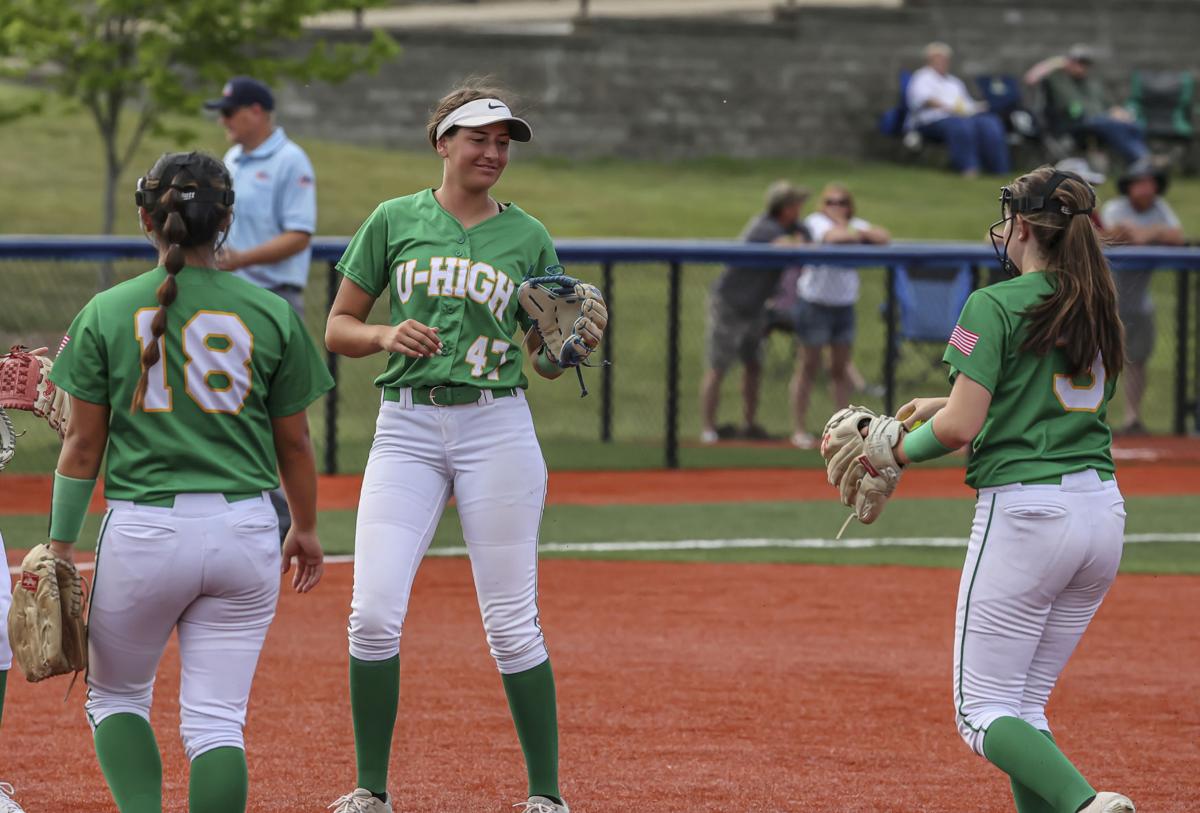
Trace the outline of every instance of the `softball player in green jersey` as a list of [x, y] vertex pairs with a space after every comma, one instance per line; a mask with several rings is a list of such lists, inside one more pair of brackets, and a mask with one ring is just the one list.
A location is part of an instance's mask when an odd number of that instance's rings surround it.
[[206, 154], [165, 154], [137, 185], [140, 222], [160, 250], [160, 266], [95, 296], [73, 321], [53, 369], [51, 379], [71, 395], [73, 413], [55, 476], [50, 535], [56, 555], [70, 559], [103, 454], [108, 508], [100, 535], [90, 613], [87, 709], [99, 763], [121, 813], [161, 813], [161, 760], [149, 717], [155, 673], [168, 637], [177, 630], [181, 662], [180, 731], [191, 766], [190, 813], [235, 813], [246, 810], [247, 774], [242, 733], [252, 678], [277, 602], [281, 565], [277, 521], [266, 492], [278, 486], [280, 472], [295, 518], [283, 548], [282, 571], [299, 559], [293, 587], [305, 593], [320, 580], [323, 556], [315, 531], [316, 473], [304, 408], [334, 384], [296, 313], [282, 298], [215, 268], [215, 252], [232, 218], [232, 187], [224, 165]]
[[[375, 380], [383, 394], [375, 435], [364, 475], [356, 527], [354, 586], [349, 629], [350, 687], [357, 756], [357, 789], [333, 802], [337, 813], [388, 813], [387, 770], [398, 700], [400, 638], [414, 576], [450, 495], [456, 499], [488, 643], [502, 678], [528, 769], [529, 799], [518, 804], [532, 813], [567, 813], [559, 791], [555, 686], [539, 622], [537, 602], [537, 540], [548, 476], [525, 398], [522, 352], [513, 335], [519, 326], [530, 327], [514, 295], [523, 278], [557, 268], [557, 256], [545, 227], [514, 204], [500, 204], [488, 194], [507, 164], [509, 140], [530, 141], [530, 125], [515, 117], [493, 89], [466, 87], [442, 99], [429, 125], [429, 139], [445, 164], [441, 187], [381, 203], [357, 232], [337, 267], [344, 277], [327, 323], [326, 342], [332, 351], [357, 357], [388, 351], [386, 370]], [[381, 294], [389, 298], [390, 325], [367, 325], [366, 317]], [[562, 372], [539, 353], [533, 367], [552, 379]]]
[[966, 303], [944, 354], [952, 383], [950, 398], [916, 399], [898, 413], [911, 425], [924, 420], [894, 448], [900, 464], [930, 459], [971, 443], [966, 482], [978, 490], [978, 501], [958, 597], [954, 654], [954, 700], [959, 731], [970, 747], [1009, 775], [1018, 813], [1132, 813], [1131, 800], [1114, 792], [1097, 793], [1054, 743], [1044, 709], [1052, 689], [1115, 578], [1122, 553], [1126, 509], [1114, 475], [1107, 410], [1123, 360], [1123, 330], [1117, 315], [1115, 288], [1090, 218], [1096, 196], [1079, 176], [1045, 167], [1019, 178], [1001, 192], [1001, 219], [991, 229], [1001, 262], [1017, 277], [974, 292]]

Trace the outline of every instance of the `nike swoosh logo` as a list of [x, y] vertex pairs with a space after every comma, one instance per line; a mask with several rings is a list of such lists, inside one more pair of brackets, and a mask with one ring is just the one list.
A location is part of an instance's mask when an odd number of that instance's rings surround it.
[[504, 105], [502, 104], [498, 104], [494, 105], [490, 103], [488, 105], [489, 110], [490, 109], [499, 109], [504, 107]]

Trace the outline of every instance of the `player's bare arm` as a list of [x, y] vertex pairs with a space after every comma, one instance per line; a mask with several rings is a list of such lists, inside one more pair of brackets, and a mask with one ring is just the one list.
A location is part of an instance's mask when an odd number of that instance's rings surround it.
[[316, 505], [317, 483], [315, 461], [306, 412], [302, 411], [293, 415], [272, 419], [272, 429], [281, 479], [291, 512], [292, 523], [284, 542], [281, 572], [288, 573], [295, 558], [296, 570], [291, 583], [298, 594], [307, 592], [317, 585], [323, 573], [323, 552], [317, 536], [316, 524], [317, 512]]
[[[71, 418], [63, 443], [56, 469], [59, 474], [77, 481], [94, 481], [98, 474], [108, 438], [109, 406], [94, 404], [72, 396]], [[73, 542], [51, 539], [50, 546], [54, 554], [69, 561], [73, 559]]]
[[[915, 399], [919, 401], [934, 402], [941, 400], [946, 402], [944, 406], [934, 411], [931, 415], [933, 433], [941, 444], [951, 450], [960, 448], [973, 440], [982, 428], [993, 397], [988, 390], [964, 374], [960, 374], [956, 379], [949, 397], [945, 399]], [[910, 462], [900, 441], [893, 449], [896, 459], [902, 466]], [[925, 403], [924, 408], [928, 411], [930, 403]]]
[[397, 325], [370, 325], [365, 322], [376, 299], [350, 280], [343, 278], [328, 318], [325, 339], [327, 348], [331, 351], [350, 357], [360, 358], [382, 351], [401, 354], [415, 358], [431, 357], [439, 352], [443, 346], [437, 330], [412, 319], [405, 320]]

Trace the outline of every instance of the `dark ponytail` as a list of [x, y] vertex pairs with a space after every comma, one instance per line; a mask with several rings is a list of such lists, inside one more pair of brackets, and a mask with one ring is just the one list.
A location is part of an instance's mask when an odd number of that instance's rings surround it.
[[142, 408], [148, 384], [149, 369], [161, 360], [159, 341], [166, 331], [167, 311], [178, 295], [177, 275], [185, 266], [185, 248], [210, 247], [215, 251], [224, 237], [220, 232], [233, 203], [232, 181], [223, 164], [213, 157], [200, 153], [176, 153], [162, 156], [148, 174], [139, 181], [136, 202], [150, 214], [154, 235], [160, 246], [168, 245], [162, 261], [167, 275], [155, 293], [159, 306], [151, 323], [151, 341], [143, 349], [141, 356], [141, 374], [129, 409], [134, 412]]
[[[1069, 373], [1078, 376], [1086, 372], [1100, 352], [1108, 377], [1114, 377], [1122, 371], [1124, 362], [1124, 330], [1118, 314], [1115, 284], [1095, 228], [1086, 214], [1068, 214], [1063, 211], [1089, 210], [1095, 197], [1087, 184], [1072, 177], [1060, 183], [1050, 199], [1059, 205], [1022, 215], [1057, 281], [1053, 292], [1027, 311], [1028, 327], [1021, 349], [1045, 355], [1058, 347], [1066, 357]], [[1021, 196], [1040, 185], [1044, 188], [1053, 172], [1052, 168], [1044, 167], [1018, 179], [1013, 185], [1014, 195]]]

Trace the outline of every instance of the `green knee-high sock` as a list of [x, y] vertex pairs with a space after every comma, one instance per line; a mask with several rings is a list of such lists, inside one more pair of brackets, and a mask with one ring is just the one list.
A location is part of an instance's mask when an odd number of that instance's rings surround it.
[[[1055, 813], [1053, 807], [1040, 796], [1014, 778], [1010, 777], [1011, 787], [1016, 807], [1018, 813]], [[1039, 730], [1042, 734], [1052, 742], [1056, 742], [1049, 731]]]
[[399, 698], [400, 669], [398, 655], [383, 661], [365, 661], [350, 657], [350, 691], [355, 738], [358, 786], [380, 795], [387, 792], [388, 763]]
[[4, 702], [6, 687], [8, 670], [0, 671], [0, 722], [2, 722]]
[[162, 775], [161, 758], [152, 729], [146, 720], [134, 714], [122, 713], [105, 718], [95, 730], [94, 741], [100, 766], [120, 813], [162, 813]]
[[558, 784], [558, 734], [555, 687], [551, 665], [548, 660], [533, 668], [519, 673], [501, 675], [518, 736], [525, 758], [529, 783], [529, 794], [561, 799]]
[[192, 761], [189, 785], [189, 813], [242, 813], [246, 810], [248, 791], [248, 773], [244, 749], [233, 747], [220, 747], [201, 754]]
[[1094, 790], [1054, 743], [1031, 725], [1015, 717], [1000, 717], [990, 725], [984, 739], [983, 749], [987, 759], [1023, 786], [1047, 802], [1055, 813], [1074, 813], [1095, 794]]

